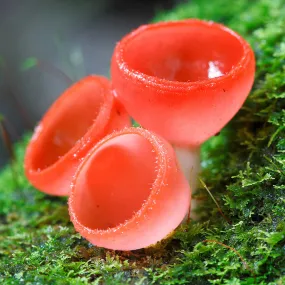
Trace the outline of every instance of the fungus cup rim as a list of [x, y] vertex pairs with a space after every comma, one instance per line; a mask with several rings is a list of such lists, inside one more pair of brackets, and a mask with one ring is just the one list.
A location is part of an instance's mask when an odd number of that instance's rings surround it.
[[[212, 21], [207, 21], [193, 18], [185, 20], [161, 22], [147, 25], [143, 25], [133, 31], [124, 37], [121, 41], [117, 43], [113, 59], [121, 72], [122, 72], [124, 77], [129, 79], [134, 80], [138, 83], [164, 91], [172, 92], [179, 95], [179, 92], [183, 92], [191, 90], [198, 90], [207, 89], [208, 87], [212, 88], [223, 83], [228, 79], [238, 76], [247, 66], [250, 62], [250, 60], [254, 55], [249, 43], [240, 35], [238, 33], [223, 25]], [[207, 79], [188, 82], [182, 81], [169, 80], [146, 74], [136, 69], [131, 68], [125, 60], [125, 49], [131, 42], [143, 33], [147, 31], [152, 31], [160, 29], [167, 29], [168, 27], [191, 26], [191, 25], [211, 27], [211, 28], [223, 31], [229, 35], [237, 39], [242, 49], [243, 53], [239, 61], [232, 67], [230, 71], [221, 76]]]

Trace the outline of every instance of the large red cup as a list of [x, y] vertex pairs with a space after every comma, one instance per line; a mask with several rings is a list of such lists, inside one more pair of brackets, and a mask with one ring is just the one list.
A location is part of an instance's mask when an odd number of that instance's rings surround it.
[[241, 107], [249, 93], [254, 80], [255, 63], [254, 54], [250, 46], [239, 34], [220, 24], [194, 19], [180, 21], [160, 23], [142, 26], [124, 37], [117, 45], [113, 54], [111, 71], [112, 85], [117, 97], [124, 105], [130, 115], [144, 127], [154, 131], [176, 145], [181, 145], [189, 147], [196, 147], [221, 130]]

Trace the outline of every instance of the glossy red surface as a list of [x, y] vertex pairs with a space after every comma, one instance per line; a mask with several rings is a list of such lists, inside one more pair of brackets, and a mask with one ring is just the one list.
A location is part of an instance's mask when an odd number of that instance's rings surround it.
[[24, 163], [26, 175], [30, 182], [38, 189], [49, 194], [56, 195], [68, 195], [70, 188], [70, 182], [78, 166], [91, 148], [101, 139], [112, 131], [121, 129], [131, 125], [130, 119], [122, 105], [115, 99], [111, 91], [109, 82], [105, 77], [91, 75], [84, 78], [73, 85], [64, 92], [50, 108], [36, 128], [31, 141], [27, 149]]
[[191, 192], [187, 181], [178, 167], [174, 150], [168, 142], [149, 131], [139, 128], [128, 128], [112, 134], [106, 137], [91, 150], [79, 168], [72, 182], [72, 188], [69, 200], [69, 210], [71, 219], [77, 231], [94, 245], [116, 250], [134, 250], [152, 245], [164, 238], [178, 226], [185, 216], [189, 208]]
[[238, 34], [222, 25], [211, 22], [190, 19], [182, 21], [161, 23], [142, 26], [126, 36], [118, 43], [113, 54], [111, 71], [112, 79], [112, 85], [117, 97], [124, 105], [131, 116], [143, 126], [156, 132], [174, 144], [196, 147], [221, 130], [240, 108], [248, 95], [253, 84], [255, 68], [255, 61], [253, 52], [248, 43]]

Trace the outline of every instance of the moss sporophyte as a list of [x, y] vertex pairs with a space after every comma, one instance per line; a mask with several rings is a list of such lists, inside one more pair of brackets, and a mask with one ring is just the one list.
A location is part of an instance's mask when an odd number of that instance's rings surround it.
[[[284, 80], [285, 4], [283, 0], [238, 1], [234, 2], [200, 0], [181, 5], [169, 13], [160, 15], [158, 19], [167, 23], [143, 26], [117, 43], [124, 62], [120, 65], [113, 53], [111, 82], [100, 77], [107, 84], [92, 91], [92, 86], [69, 93], [71, 100], [63, 100], [61, 105], [51, 116], [47, 128], [37, 129], [42, 136], [41, 147], [35, 147], [34, 166], [38, 165], [38, 175], [56, 167], [79, 145], [86, 151], [77, 162], [77, 154], [63, 168], [70, 173], [61, 180], [61, 174], [38, 179], [35, 172], [34, 183], [37, 188], [48, 193], [62, 189], [54, 195], [69, 195], [69, 213], [76, 229], [80, 234], [76, 234], [69, 219], [65, 198], [49, 196], [33, 189], [23, 177], [22, 159], [29, 137], [18, 143], [15, 149], [18, 186], [13, 183], [13, 177], [9, 167], [2, 172], [0, 178], [0, 278], [2, 284], [52, 284], [56, 283], [71, 284], [244, 284], [276, 285], [285, 283], [285, 230], [284, 123]], [[189, 149], [198, 148], [201, 143], [201, 184], [197, 183], [194, 197], [203, 197], [203, 202], [198, 205], [199, 220], [183, 223], [173, 232], [188, 211], [190, 200], [189, 187], [182, 172], [192, 168]], [[223, 23], [244, 37], [254, 49], [256, 58], [255, 82], [250, 95], [242, 108], [218, 136], [214, 136], [238, 110], [247, 96], [253, 80], [254, 60], [250, 49], [249, 66], [237, 86], [234, 79], [239, 76], [228, 77], [222, 87], [222, 81], [235, 70], [246, 42], [240, 36], [217, 24], [192, 20], [173, 22], [168, 21], [196, 17]], [[93, 128], [93, 120], [97, 120], [107, 93], [112, 97], [117, 116], [124, 115], [120, 125], [109, 129], [98, 127], [98, 138], [89, 145], [80, 144]], [[213, 32], [211, 44], [207, 44], [207, 34], [201, 31], [200, 23], [204, 28], [217, 27]], [[184, 169], [184, 161], [176, 162], [174, 149], [179, 148], [187, 162]], [[149, 129], [131, 128], [128, 113], [142, 126]], [[198, 36], [191, 41], [194, 31], [186, 25], [191, 22], [196, 23]], [[99, 247], [127, 250], [146, 247], [135, 252], [107, 250]], [[173, 24], [171, 38], [163, 36]], [[185, 40], [193, 58], [185, 50], [183, 36]], [[164, 237], [168, 236], [154, 247], [148, 247]], [[183, 127], [195, 128], [187, 133]], [[199, 68], [190, 65], [196, 60]], [[198, 87], [200, 82], [204, 82], [206, 87]], [[200, 97], [200, 103], [190, 100]], [[190, 112], [192, 104], [199, 106]], [[111, 116], [101, 120], [111, 121]], [[56, 183], [61, 183], [62, 187], [55, 187]], [[237, 52], [228, 55], [228, 50]], [[81, 129], [80, 122], [86, 124]], [[31, 143], [36, 143], [37, 135]], [[190, 141], [196, 137], [200, 141]], [[47, 151], [54, 154], [48, 157]]]

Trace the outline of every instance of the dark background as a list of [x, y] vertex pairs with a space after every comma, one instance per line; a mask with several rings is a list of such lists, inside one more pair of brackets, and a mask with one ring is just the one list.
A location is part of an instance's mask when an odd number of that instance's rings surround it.
[[[108, 76], [111, 56], [116, 42], [125, 34], [142, 24], [149, 22], [158, 11], [172, 8], [180, 0], [129, 0], [125, 1], [107, 0], [24, 0], [0, 0], [0, 32], [1, 36], [0, 47], [0, 113], [6, 118], [6, 125], [13, 141], [18, 140], [26, 130], [31, 130], [47, 109], [68, 85], [63, 77], [35, 68], [24, 71], [20, 69], [27, 58], [34, 57], [60, 69], [73, 80], [77, 80], [88, 74], [100, 74]], [[8, 160], [8, 153], [1, 138], [0, 143], [0, 168]]]

